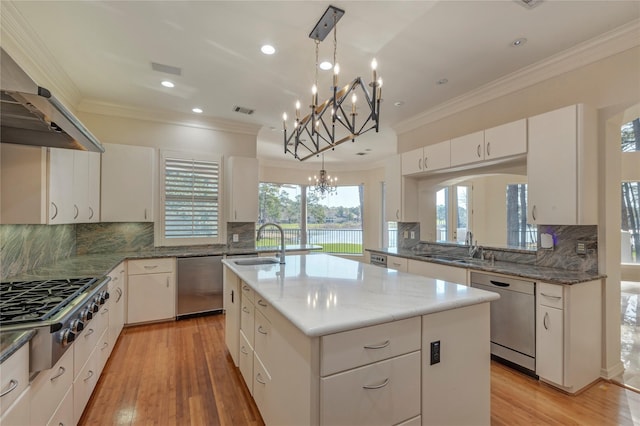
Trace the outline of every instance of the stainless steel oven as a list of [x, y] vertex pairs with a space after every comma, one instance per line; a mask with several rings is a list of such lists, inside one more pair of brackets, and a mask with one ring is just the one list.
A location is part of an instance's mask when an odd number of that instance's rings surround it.
[[535, 314], [535, 282], [509, 278], [480, 273], [471, 272], [471, 287], [495, 292], [500, 295], [500, 299], [492, 301], [490, 305], [491, 351], [493, 357], [508, 363], [514, 364], [530, 374], [535, 375]]

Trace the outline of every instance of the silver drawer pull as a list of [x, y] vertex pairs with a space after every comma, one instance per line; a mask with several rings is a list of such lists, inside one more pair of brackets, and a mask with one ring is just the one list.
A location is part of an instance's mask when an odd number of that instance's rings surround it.
[[94, 373], [91, 369], [90, 371], [89, 369], [87, 377], [84, 379], [82, 380], [86, 382], [93, 377]]
[[262, 378], [261, 373], [258, 373], [256, 377], [256, 381], [261, 384], [265, 384], [267, 383], [262, 380]]
[[390, 342], [390, 340], [387, 340], [381, 344], [377, 345], [367, 345], [363, 347], [366, 349], [381, 349], [386, 347], [389, 346]]
[[243, 312], [248, 313], [250, 313], [250, 311], [246, 306], [242, 308]]
[[154, 269], [158, 267], [158, 265], [145, 265], [144, 268], [147, 269]]
[[543, 296], [549, 298], [555, 299], [558, 300], [562, 298], [561, 296], [557, 296], [549, 295], [544, 293], [540, 293], [542, 297]]
[[263, 329], [261, 325], [259, 325], [258, 330], [258, 332], [264, 335], [267, 335], [267, 332]]
[[243, 285], [242, 290], [245, 291], [249, 291], [250, 289], [250, 287], [245, 285]]
[[258, 301], [258, 305], [263, 306], [261, 307], [266, 307], [269, 305], [267, 304], [262, 300], [264, 299], [259, 299]]
[[246, 347], [242, 346], [241, 349], [240, 349], [243, 354], [248, 355], [248, 353], [245, 348]]
[[92, 334], [94, 333], [94, 329], [90, 328], [91, 329], [88, 329], [84, 336], [86, 338], [87, 338]]
[[9, 383], [9, 388], [1, 393], [0, 394], [0, 398], [3, 397], [11, 392], [17, 388], [19, 382], [17, 380], [13, 379], [11, 379]]
[[386, 386], [389, 382], [389, 378], [386, 378], [383, 383], [382, 383], [378, 385], [365, 385], [364, 384], [363, 389], [379, 389]]
[[109, 345], [108, 342], [103, 342], [103, 345], [101, 349], [102, 350], [106, 349]]
[[50, 381], [53, 381], [63, 375], [66, 371], [66, 369], [60, 365], [58, 373], [54, 376], [50, 378]]
[[108, 311], [108, 308], [103, 308], [102, 313], [101, 311], [101, 315], [103, 315], [107, 313], [108, 313], [109, 309]]

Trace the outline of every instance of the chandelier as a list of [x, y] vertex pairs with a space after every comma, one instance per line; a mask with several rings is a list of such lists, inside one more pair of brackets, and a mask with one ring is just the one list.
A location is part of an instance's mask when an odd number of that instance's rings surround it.
[[313, 178], [311, 177], [308, 178], [310, 185], [314, 185], [310, 189], [317, 195], [323, 199], [326, 195], [333, 195], [337, 193], [337, 177], [333, 177], [329, 176], [324, 168], [324, 154], [322, 154], [322, 164], [321, 169], [318, 176], [314, 175]]
[[[336, 61], [337, 43], [337, 22], [344, 15], [345, 11], [330, 5], [309, 35], [315, 42], [315, 82], [311, 91], [311, 102], [307, 114], [302, 117], [300, 100], [296, 102], [295, 120], [291, 131], [287, 132], [287, 114], [283, 113], [284, 153], [289, 153], [302, 162], [350, 140], [354, 142], [355, 138], [373, 129], [378, 133], [379, 125], [382, 79], [377, 77], [377, 64], [375, 57], [371, 63], [372, 71], [371, 91], [359, 76], [343, 87], [338, 87], [338, 82], [340, 67]], [[330, 97], [323, 102], [318, 103], [318, 53], [319, 43], [324, 40], [332, 29], [334, 37], [333, 62], [333, 75]]]

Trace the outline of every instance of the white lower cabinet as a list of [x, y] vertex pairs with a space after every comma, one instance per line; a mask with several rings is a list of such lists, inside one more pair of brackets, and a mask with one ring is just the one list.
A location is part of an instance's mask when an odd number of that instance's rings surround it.
[[175, 258], [162, 258], [158, 259], [128, 260], [127, 299], [127, 323], [132, 324], [164, 320], [175, 318], [175, 303], [176, 299], [175, 276]]
[[0, 400], [0, 414], [4, 414], [6, 410], [10, 407], [27, 388], [29, 383], [29, 345], [25, 344], [18, 350], [14, 353], [0, 365]]
[[5, 426], [22, 426], [30, 424], [30, 388], [26, 388], [18, 398], [5, 411], [4, 408], [2, 414], [0, 417], [0, 425]]
[[74, 424], [77, 424], [81, 417], [85, 407], [97, 383], [101, 371], [99, 370], [100, 364], [100, 353], [99, 349], [94, 347], [87, 361], [79, 372], [74, 381], [73, 390], [73, 402]]
[[238, 366], [239, 351], [240, 339], [239, 335], [240, 319], [240, 281], [238, 277], [225, 267], [223, 273], [223, 303], [225, 315], [225, 343], [235, 365]]
[[47, 424], [47, 426], [58, 426], [62, 425], [64, 426], [71, 425], [75, 424], [74, 420], [73, 399], [73, 389], [69, 388], [62, 401], [51, 418]]
[[253, 383], [254, 361], [254, 351], [252, 346], [242, 330], [240, 330], [240, 345], [238, 357], [238, 365], [242, 376], [251, 394], [253, 395]]
[[421, 396], [420, 390], [421, 386], [420, 375], [415, 373], [420, 371], [421, 354], [419, 350], [414, 352], [323, 378], [320, 385], [320, 423], [327, 425], [393, 425], [414, 417], [420, 414]]
[[[31, 425], [40, 425], [47, 424], [54, 417], [59, 406], [69, 392], [73, 393], [72, 388], [74, 376], [74, 353], [73, 348], [69, 348], [60, 359], [53, 368], [39, 373], [31, 383], [31, 405], [38, 408], [31, 411]], [[73, 416], [71, 416], [71, 422], [64, 424], [73, 424]]]
[[110, 311], [109, 318], [108, 342], [110, 347], [110, 352], [114, 348], [118, 338], [123, 328], [126, 317], [126, 283], [127, 279], [126, 270], [126, 262], [121, 262], [109, 275], [112, 279], [109, 283], [109, 293], [110, 297], [108, 302]]
[[601, 366], [601, 279], [589, 282], [570, 285], [559, 285], [550, 283], [538, 282], [536, 286], [536, 374], [543, 380], [569, 393], [576, 393], [599, 378]]
[[408, 259], [399, 257], [391, 256], [387, 256], [387, 268], [390, 269], [397, 270], [403, 272], [407, 272], [408, 270]]

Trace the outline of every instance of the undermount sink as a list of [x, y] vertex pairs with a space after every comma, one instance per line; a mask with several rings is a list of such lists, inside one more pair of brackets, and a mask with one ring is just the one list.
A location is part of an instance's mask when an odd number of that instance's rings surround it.
[[236, 265], [243, 266], [268, 265], [273, 264], [279, 264], [279, 260], [277, 258], [263, 257], [258, 257], [254, 258], [250, 258], [238, 259], [233, 261]]

